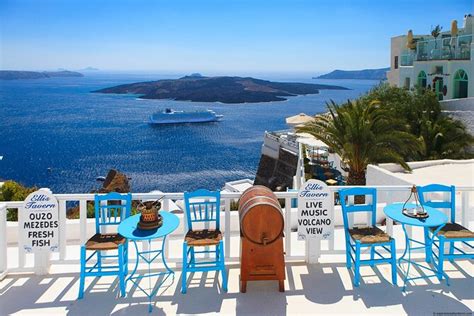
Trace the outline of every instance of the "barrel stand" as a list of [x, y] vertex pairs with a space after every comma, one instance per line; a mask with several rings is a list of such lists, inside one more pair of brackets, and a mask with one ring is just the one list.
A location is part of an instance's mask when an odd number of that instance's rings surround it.
[[279, 284], [279, 291], [284, 293], [285, 267], [283, 245], [283, 238], [281, 236], [271, 244], [256, 244], [250, 241], [245, 238], [241, 238], [241, 262], [240, 285], [240, 292], [246, 293], [247, 281], [270, 280], [278, 280]]

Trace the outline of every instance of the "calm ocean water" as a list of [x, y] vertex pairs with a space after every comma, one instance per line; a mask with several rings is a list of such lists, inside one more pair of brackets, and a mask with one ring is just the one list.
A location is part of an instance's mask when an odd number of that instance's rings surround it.
[[[339, 80], [312, 80], [308, 78], [296, 78], [291, 81], [342, 85], [353, 90], [344, 91], [322, 91], [317, 95], [292, 97], [286, 102], [229, 105], [216, 103], [200, 103], [164, 100], [140, 100], [133, 96], [94, 94], [89, 91], [124, 83], [160, 79], [164, 76], [112, 74], [98, 73], [81, 78], [55, 78], [36, 80], [0, 81], [0, 156], [5, 156], [0, 162], [0, 179], [13, 179], [29, 186], [49, 187], [56, 193], [72, 193], [87, 192], [101, 185], [95, 181], [96, 176], [105, 175], [110, 168], [116, 168], [130, 176], [133, 192], [145, 192], [158, 189], [167, 192], [190, 190], [199, 188], [218, 189], [227, 181], [254, 177], [259, 160], [264, 131], [286, 129], [285, 118], [302, 112], [313, 114], [325, 111], [325, 103], [332, 98], [337, 102], [356, 97], [378, 83], [373, 81]], [[145, 122], [149, 114], [169, 106], [177, 110], [212, 109], [225, 116], [223, 122], [195, 125], [151, 126]], [[264, 79], [278, 80], [270, 77]]]

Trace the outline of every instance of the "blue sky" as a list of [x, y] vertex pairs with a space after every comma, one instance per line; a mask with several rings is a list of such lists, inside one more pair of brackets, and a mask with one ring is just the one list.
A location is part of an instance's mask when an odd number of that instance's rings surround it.
[[451, 19], [457, 19], [461, 26], [464, 13], [473, 13], [473, 0], [285, 0], [147, 0], [0, 0], [0, 69], [38, 70], [63, 68], [78, 69], [90, 66], [106, 70], [127, 70], [157, 72], [246, 73], [264, 72], [313, 73], [336, 69], [355, 69], [384, 67], [389, 64], [390, 37], [404, 33], [411, 28], [416, 33], [429, 33], [431, 26], [438, 24], [449, 30]]

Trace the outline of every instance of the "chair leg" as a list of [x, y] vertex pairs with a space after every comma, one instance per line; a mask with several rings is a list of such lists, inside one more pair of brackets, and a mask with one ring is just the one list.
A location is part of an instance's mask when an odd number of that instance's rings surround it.
[[444, 243], [445, 241], [443, 236], [440, 236], [439, 239], [439, 247], [438, 262], [438, 278], [441, 282], [443, 275], [443, 271], [444, 255]]
[[86, 250], [85, 246], [81, 246], [80, 259], [81, 263], [80, 278], [79, 290], [78, 299], [82, 299], [84, 295], [84, 290], [85, 276], [86, 256]]
[[449, 245], [450, 243], [449, 249], [450, 247], [449, 252], [449, 260], [452, 264], [454, 261], [454, 256], [453, 258], [454, 252], [454, 242], [450, 242]]
[[225, 293], [226, 292], [228, 291], [227, 284], [228, 280], [227, 278], [227, 274], [225, 266], [224, 249], [223, 241], [221, 239], [219, 246], [219, 252], [218, 252], [220, 256], [218, 257], [219, 263], [219, 264], [221, 267], [222, 278], [223, 280], [222, 287]]
[[120, 295], [121, 297], [125, 297], [125, 280], [124, 271], [125, 267], [124, 256], [124, 252], [123, 245], [119, 245], [118, 248], [118, 259], [119, 273], [118, 275], [119, 279]]
[[352, 265], [352, 260], [350, 254], [351, 249], [350, 244], [347, 240], [346, 242], [346, 265], [348, 269], [350, 269]]
[[397, 269], [396, 252], [395, 239], [392, 239], [391, 242], [391, 260], [392, 278], [392, 283], [395, 285], [397, 285]]
[[191, 266], [193, 263], [194, 265], [196, 261], [195, 260], [195, 251], [194, 247], [191, 247], [190, 250], [190, 256], [191, 254], [190, 262]]
[[375, 256], [375, 250], [374, 246], [371, 246], [370, 249], [370, 255], [371, 261], [370, 266], [373, 267], [375, 266], [374, 260]]
[[187, 244], [185, 241], [183, 244], [183, 255], [182, 270], [182, 274], [181, 279], [182, 277], [182, 283], [181, 292], [182, 294], [186, 294], [187, 278], [187, 267], [188, 263], [187, 252]]
[[129, 270], [128, 267], [128, 241], [127, 239], [124, 249], [125, 253], [124, 253], [125, 269], [125, 276], [128, 275]]
[[97, 261], [98, 263], [97, 268], [99, 273], [102, 272], [102, 256], [101, 251], [98, 251], [96, 252], [97, 256]]
[[356, 243], [355, 260], [354, 271], [354, 275], [355, 275], [354, 279], [354, 283], [355, 287], [358, 287], [360, 283], [360, 245], [357, 241]]
[[429, 228], [426, 228], [425, 226], [424, 231], [425, 249], [425, 260], [428, 264], [429, 263], [431, 262], [432, 254], [432, 242], [429, 240], [431, 240], [429, 236]]

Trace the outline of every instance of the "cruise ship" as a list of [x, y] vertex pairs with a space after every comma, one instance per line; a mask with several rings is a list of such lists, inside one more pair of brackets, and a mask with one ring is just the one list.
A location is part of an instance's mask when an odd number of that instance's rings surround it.
[[220, 120], [224, 115], [217, 115], [214, 111], [210, 110], [198, 111], [176, 111], [172, 109], [168, 108], [161, 112], [157, 112], [153, 114], [149, 117], [149, 124], [167, 124], [190, 123], [196, 123], [215, 122]]

